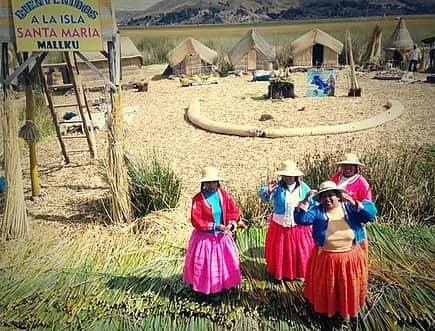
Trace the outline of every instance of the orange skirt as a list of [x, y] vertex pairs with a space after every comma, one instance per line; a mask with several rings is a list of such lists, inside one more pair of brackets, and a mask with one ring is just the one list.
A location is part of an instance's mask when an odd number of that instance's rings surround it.
[[366, 256], [366, 252], [358, 245], [350, 251], [346, 252], [329, 252], [321, 250], [318, 246], [314, 247], [310, 256], [308, 263], [305, 281], [304, 296], [314, 305], [314, 310], [318, 313], [326, 314], [331, 317], [338, 313], [344, 318], [356, 317], [359, 311], [365, 304], [368, 282], [368, 268]]

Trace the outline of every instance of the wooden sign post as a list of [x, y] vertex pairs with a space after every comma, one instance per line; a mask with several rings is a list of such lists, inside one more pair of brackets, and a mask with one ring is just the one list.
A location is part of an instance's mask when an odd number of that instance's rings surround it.
[[[116, 25], [115, 12], [110, 0], [84, 0], [79, 2], [54, 0], [48, 0], [33, 2], [26, 0], [0, 0], [0, 37], [2, 58], [0, 83], [2, 100], [5, 100], [12, 81], [20, 75], [25, 75], [27, 83], [31, 83], [31, 74], [36, 69], [40, 69], [41, 64], [49, 52], [72, 52], [83, 59], [87, 65], [103, 79], [110, 90], [112, 102], [112, 112], [116, 112], [116, 117], [123, 118], [123, 109], [116, 100], [121, 100], [120, 77], [120, 63], [119, 38]], [[116, 168], [122, 175], [115, 178], [108, 176], [112, 190], [114, 205], [121, 199], [124, 212], [112, 214], [113, 222], [130, 222], [131, 209], [124, 162], [117, 159]], [[109, 77], [107, 77], [88, 60], [82, 51], [99, 51], [108, 58], [109, 68]], [[37, 176], [36, 146], [29, 144], [32, 176], [32, 192], [39, 194], [39, 189], [33, 190]], [[22, 136], [28, 136], [28, 128], [32, 128], [33, 117], [31, 103], [32, 97], [26, 86], [27, 104], [27, 127], [22, 130]], [[9, 74], [8, 44], [14, 45], [20, 65]], [[109, 154], [122, 154], [123, 161], [124, 145], [117, 143], [124, 138], [115, 133], [115, 143], [109, 143]], [[119, 130], [123, 131], [123, 121], [115, 121]], [[13, 215], [9, 218], [5, 216], [5, 222], [11, 222]], [[118, 190], [119, 185], [123, 186], [123, 190]], [[8, 154], [4, 158], [10, 158], [13, 156]], [[109, 167], [115, 163], [108, 161]], [[109, 132], [109, 142], [112, 137]], [[109, 173], [116, 173], [113, 169]], [[6, 194], [10, 192], [7, 187]]]

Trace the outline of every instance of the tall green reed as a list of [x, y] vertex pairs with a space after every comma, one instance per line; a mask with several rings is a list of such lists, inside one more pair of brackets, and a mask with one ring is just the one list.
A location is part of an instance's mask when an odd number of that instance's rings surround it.
[[433, 202], [435, 198], [435, 146], [431, 145], [427, 145], [419, 148], [397, 147], [387, 153], [378, 152], [365, 155], [364, 159], [366, 163], [364, 170], [371, 185], [376, 203], [380, 214], [386, 221], [401, 224], [407, 223], [412, 224], [419, 223], [434, 224], [435, 220], [435, 206]]
[[[371, 187], [379, 216], [383, 222], [399, 224], [435, 224], [435, 206], [433, 202], [435, 198], [435, 146], [431, 145], [420, 147], [383, 147], [377, 150], [368, 151], [359, 155], [365, 166], [361, 168], [361, 172], [367, 179]], [[321, 182], [328, 180], [333, 173], [337, 171], [336, 162], [340, 161], [343, 153], [327, 152], [325, 153], [313, 153], [304, 155], [298, 163], [304, 174], [303, 180], [312, 188], [316, 190]], [[249, 193], [238, 199], [244, 218], [251, 224], [258, 224], [268, 210], [261, 201]]]
[[258, 196], [256, 191], [251, 192], [246, 191], [242, 193], [235, 192], [234, 197], [240, 209], [241, 213], [240, 219], [249, 227], [255, 227], [260, 228], [266, 225], [268, 215], [271, 213], [272, 209], [271, 204], [262, 201]]
[[40, 88], [34, 88], [33, 91], [34, 100], [35, 108], [35, 124], [38, 129], [39, 135], [39, 139], [43, 139], [48, 137], [54, 134], [55, 128], [54, 129], [53, 119], [47, 106], [45, 102], [45, 98]]
[[[132, 39], [144, 57], [144, 65], [149, 65], [159, 63], [165, 63], [167, 54], [179, 44], [183, 40], [189, 36], [183, 36], [179, 35], [170, 37], [157, 35], [145, 37], [140, 37], [136, 35]], [[240, 39], [234, 35], [232, 30], [225, 36], [225, 30], [219, 36], [213, 37], [207, 37], [205, 33], [200, 36], [193, 36], [198, 40], [208, 47], [216, 51], [220, 60], [218, 61], [217, 66], [219, 71], [228, 71], [228, 62], [221, 60], [226, 58], [230, 50]], [[301, 35], [294, 32], [282, 33], [275, 33], [268, 31], [264, 31], [263, 36], [269, 44], [276, 47], [277, 60], [281, 68], [292, 64], [290, 44], [294, 40]], [[359, 62], [367, 47], [370, 37], [370, 32], [366, 31], [352, 31], [353, 45], [353, 53], [356, 62]], [[340, 40], [344, 40], [344, 34], [342, 28], [338, 28], [329, 32], [332, 36]], [[238, 37], [242, 38], [242, 34]], [[262, 33], [260, 28], [260, 34]]]
[[[419, 223], [432, 224], [435, 219], [435, 207], [433, 203], [435, 196], [435, 150], [433, 145], [420, 147], [401, 147], [387, 146], [360, 154], [360, 158], [365, 165], [361, 170], [362, 174], [367, 178], [372, 190], [378, 211], [378, 215], [386, 222], [401, 224], [412, 224]], [[329, 178], [336, 168], [335, 164], [343, 156], [332, 153], [327, 153], [322, 155], [318, 154], [306, 155], [301, 165], [305, 174], [304, 179], [315, 189], [321, 182]]]
[[144, 61], [144, 65], [150, 65], [154, 64], [165, 63], [167, 54], [173, 49], [174, 49], [181, 40], [165, 38], [166, 37], [156, 37], [154, 38], [143, 38], [139, 40], [133, 40], [141, 53], [142, 53]]
[[155, 153], [148, 159], [144, 159], [132, 160], [127, 162], [128, 174], [128, 179], [131, 199], [134, 215], [138, 217], [145, 215], [152, 211], [175, 208], [180, 198], [181, 192], [181, 180], [168, 164]]

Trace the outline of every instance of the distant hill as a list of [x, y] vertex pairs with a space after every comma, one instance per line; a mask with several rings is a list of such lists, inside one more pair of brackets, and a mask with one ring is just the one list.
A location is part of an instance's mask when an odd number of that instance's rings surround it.
[[112, 0], [112, 2], [117, 10], [129, 11], [144, 10], [161, 1], [162, 0]]
[[211, 24], [234, 23], [255, 23], [287, 20], [354, 17], [368, 16], [430, 14], [435, 14], [435, 0], [286, 0], [219, 0], [215, 1], [199, 0], [163, 0], [144, 10], [126, 11], [121, 9], [117, 13], [118, 25], [131, 26], [164, 25], [189, 24]]

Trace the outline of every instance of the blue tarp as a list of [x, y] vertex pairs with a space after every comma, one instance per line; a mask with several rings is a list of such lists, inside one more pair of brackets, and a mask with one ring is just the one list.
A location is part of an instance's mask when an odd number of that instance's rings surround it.
[[6, 178], [4, 176], [0, 176], [0, 192], [4, 192], [6, 189]]
[[309, 97], [335, 96], [335, 88], [336, 74], [335, 70], [326, 70], [322, 69], [318, 70], [314, 69], [307, 70], [307, 81], [306, 96]]
[[256, 81], [269, 81], [270, 79], [271, 74], [269, 71], [263, 70], [257, 70], [253, 72], [253, 80]]

